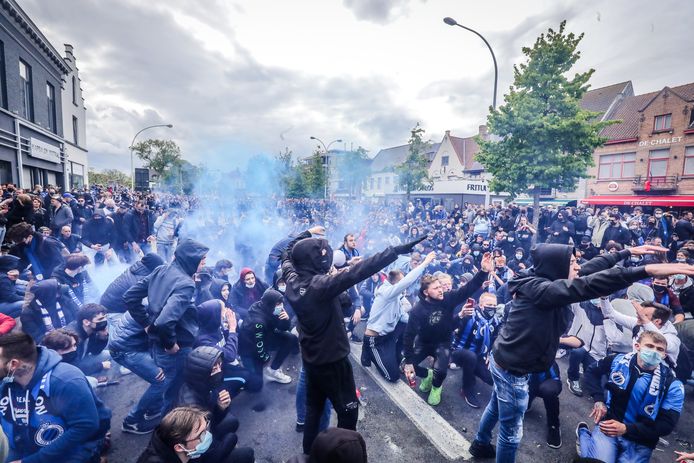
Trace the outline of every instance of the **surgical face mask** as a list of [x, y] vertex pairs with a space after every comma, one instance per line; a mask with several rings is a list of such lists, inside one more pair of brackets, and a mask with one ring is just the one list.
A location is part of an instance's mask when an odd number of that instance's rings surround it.
[[107, 321], [105, 320], [98, 322], [95, 323], [95, 327], [94, 330], [97, 331], [102, 331], [107, 328]]
[[213, 439], [212, 435], [210, 431], [206, 431], [200, 442], [195, 448], [191, 450], [185, 449], [187, 456], [192, 459], [196, 459], [201, 457], [210, 447], [212, 443]]
[[684, 258], [678, 258], [675, 260], [679, 263], [685, 263], [686, 261], [686, 259]]
[[284, 293], [286, 290], [286, 286], [285, 284], [282, 284], [278, 285], [278, 291], [282, 293]]
[[523, 254], [521, 253], [516, 253], [515, 256], [517, 260], [521, 260], [523, 258]]
[[0, 375], [2, 375], [2, 383], [5, 384], [9, 384], [14, 382], [14, 371], [10, 371], [8, 370], [6, 364], [4, 367], [0, 368]]
[[283, 305], [279, 305], [274, 307], [273, 315], [278, 316], [282, 313], [283, 309]]
[[659, 293], [666, 291], [667, 287], [667, 286], [662, 285], [658, 285], [654, 284], [652, 287], [654, 291], [654, 292]]
[[489, 319], [493, 317], [495, 315], [496, 311], [496, 306], [485, 306], [482, 308], [482, 312], [485, 318]]
[[480, 252], [478, 251], [473, 251], [473, 255], [478, 256]]
[[639, 262], [641, 260], [640, 256], [631, 256], [630, 258], [631, 262]]
[[641, 348], [639, 352], [639, 357], [642, 361], [646, 367], [653, 368], [658, 366], [661, 362], [662, 358], [659, 352], [655, 350], [649, 349]]
[[600, 299], [598, 298], [594, 298], [596, 299], [591, 299], [590, 302], [592, 304], [599, 307], [600, 305]]
[[515, 238], [511, 237], [508, 237], [507, 240], [509, 242], [514, 242]]
[[250, 289], [254, 288], [255, 284], [255, 282], [251, 284], [247, 283], [245, 283], [245, 287], [249, 289]]

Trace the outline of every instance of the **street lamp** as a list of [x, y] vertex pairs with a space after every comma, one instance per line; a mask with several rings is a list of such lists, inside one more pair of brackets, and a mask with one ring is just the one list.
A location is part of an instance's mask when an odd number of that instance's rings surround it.
[[134, 191], [135, 173], [134, 166], [133, 149], [135, 141], [138, 135], [146, 130], [154, 128], [161, 127], [173, 128], [173, 124], [157, 124], [159, 125], [154, 125], [146, 127], [137, 132], [133, 138], [130, 147], [131, 181], [131, 190]]
[[320, 139], [311, 135], [309, 139], [317, 141], [323, 146], [325, 154], [324, 171], [325, 178], [324, 195], [324, 199], [327, 199], [328, 193], [328, 172], [329, 174], [328, 165], [328, 156], [329, 147], [334, 143], [341, 143], [344, 141], [341, 139], [337, 139], [332, 141], [326, 146], [324, 142]]
[[494, 80], [493, 103], [493, 108], [496, 109], [497, 84], [498, 82], [498, 68], [496, 59], [493, 51], [490, 45], [486, 39], [482, 35], [476, 31], [470, 28], [460, 24], [457, 21], [450, 17], [446, 17], [442, 20], [448, 25], [453, 26], [457, 26], [474, 33], [482, 39], [487, 46], [492, 56], [494, 64], [494, 73], [495, 71]]

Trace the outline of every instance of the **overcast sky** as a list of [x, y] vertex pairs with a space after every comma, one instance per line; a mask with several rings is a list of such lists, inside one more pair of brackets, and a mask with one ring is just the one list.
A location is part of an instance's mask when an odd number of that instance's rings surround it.
[[20, 0], [20, 4], [61, 53], [65, 42], [74, 45], [87, 107], [87, 141], [92, 167], [129, 169], [128, 147], [135, 132], [149, 124], [172, 123], [175, 128], [149, 130], [144, 137], [171, 138], [182, 146], [185, 159], [217, 168], [242, 166], [251, 154], [275, 154], [286, 147], [303, 156], [316, 145], [308, 138], [315, 135], [327, 143], [341, 137], [347, 147], [363, 145], [373, 156], [382, 148], [406, 143], [410, 128], [419, 120], [433, 141], [439, 141], [446, 129], [458, 136], [471, 136], [484, 121], [492, 97], [493, 65], [484, 43], [470, 32], [443, 24], [442, 18], [448, 15], [483, 34], [495, 50], [499, 67], [499, 103], [511, 84], [513, 65], [522, 61], [521, 46], [530, 46], [539, 34], [567, 19], [570, 32], [585, 32], [578, 70], [594, 67], [593, 88], [632, 79], [637, 94], [694, 81], [691, 26], [694, 22], [694, 1], [686, 0], [574, 0], [488, 0], [480, 2], [461, 0], [77, 0]]

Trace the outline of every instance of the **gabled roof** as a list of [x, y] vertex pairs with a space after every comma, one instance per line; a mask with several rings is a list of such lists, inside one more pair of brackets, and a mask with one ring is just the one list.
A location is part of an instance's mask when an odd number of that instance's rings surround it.
[[474, 138], [475, 137], [470, 137], [462, 138], [453, 136], [449, 136], [452, 145], [461, 164], [465, 171], [472, 170], [481, 170], [483, 169], [479, 163], [475, 161], [475, 156], [479, 151], [479, 147]]
[[620, 93], [624, 93], [625, 96], [633, 96], [633, 88], [630, 80], [619, 83], [594, 89], [588, 91], [581, 100], [580, 104], [583, 109], [595, 112], [604, 113], [608, 110]]
[[[407, 144], [389, 148], [381, 149], [372, 160], [370, 169], [372, 173], [382, 172], [390, 169], [404, 162], [409, 152], [409, 145]], [[429, 161], [431, 161], [434, 153], [438, 150], [440, 143], [432, 143], [430, 146], [430, 150], [426, 153]]]

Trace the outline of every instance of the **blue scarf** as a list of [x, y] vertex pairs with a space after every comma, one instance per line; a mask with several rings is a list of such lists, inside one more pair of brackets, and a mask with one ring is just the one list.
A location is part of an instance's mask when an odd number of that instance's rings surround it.
[[475, 310], [463, 329], [461, 337], [457, 347], [459, 348], [466, 348], [478, 354], [487, 355], [490, 351], [494, 340], [497, 334], [499, 326], [502, 324], [502, 317], [495, 315], [491, 318], [487, 320], [479, 310]]
[[26, 254], [32, 268], [32, 272], [38, 280], [43, 280], [43, 268], [40, 262], [35, 253], [37, 245], [37, 240], [35, 236], [31, 241], [31, 242], [28, 248], [26, 248]]
[[[662, 402], [666, 388], [664, 383], [669, 371], [667, 367], [661, 363], [651, 374], [651, 378], [649, 386], [647, 390], [643, 396], [643, 400], [637, 405], [637, 414], [648, 418], [652, 420], [655, 420]], [[632, 352], [630, 353], [617, 355], [613, 361], [611, 370], [608, 381], [622, 390], [626, 390], [630, 382], [630, 376], [631, 372], [630, 365], [633, 358], [638, 353]], [[606, 404], [609, 406], [611, 399], [611, 394], [608, 388]], [[631, 409], [631, 397], [627, 409]]]

